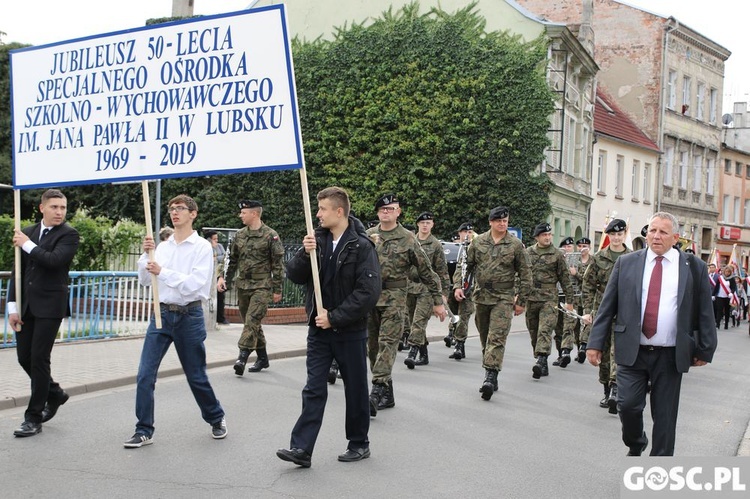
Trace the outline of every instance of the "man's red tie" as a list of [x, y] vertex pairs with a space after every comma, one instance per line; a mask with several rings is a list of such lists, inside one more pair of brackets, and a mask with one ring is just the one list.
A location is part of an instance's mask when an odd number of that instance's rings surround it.
[[642, 330], [645, 336], [649, 339], [655, 335], [657, 330], [658, 315], [662, 281], [662, 264], [663, 256], [657, 256], [655, 259], [655, 264], [653, 269], [651, 275], [644, 315]]

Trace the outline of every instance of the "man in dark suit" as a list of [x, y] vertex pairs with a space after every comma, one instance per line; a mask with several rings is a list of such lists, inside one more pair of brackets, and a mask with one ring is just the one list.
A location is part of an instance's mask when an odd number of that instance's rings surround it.
[[587, 358], [594, 367], [600, 363], [604, 341], [614, 320], [615, 360], [617, 364], [618, 387], [617, 404], [622, 426], [622, 440], [629, 449], [628, 456], [640, 456], [649, 443], [643, 429], [643, 413], [648, 382], [651, 383], [650, 400], [653, 423], [651, 456], [670, 456], [674, 454], [675, 434], [682, 374], [688, 371], [690, 366], [702, 366], [712, 361], [717, 339], [711, 299], [712, 291], [708, 280], [706, 264], [695, 256], [680, 252], [672, 247], [678, 240], [678, 222], [674, 216], [664, 211], [652, 215], [647, 236], [648, 248], [620, 257], [616, 262], [595, 319], [587, 348]]
[[[292, 431], [290, 449], [279, 449], [276, 453], [280, 459], [305, 467], [311, 467], [311, 456], [321, 426], [328, 394], [327, 382], [329, 370], [333, 360], [337, 361], [344, 384], [346, 404], [345, 429], [348, 442], [347, 450], [337, 458], [343, 462], [354, 462], [370, 457], [368, 434], [370, 418], [367, 371], [367, 315], [376, 305], [382, 288], [379, 262], [376, 251], [361, 222], [350, 214], [350, 204], [347, 192], [339, 187], [328, 187], [318, 194], [318, 217], [320, 224], [314, 235], [308, 234], [303, 238], [303, 247], [287, 264], [287, 275], [292, 282], [306, 285], [306, 309], [309, 320], [307, 347], [307, 381], [302, 393], [302, 411]], [[317, 248], [318, 254], [320, 284], [323, 309], [318, 310], [314, 298], [312, 266], [310, 252]]]
[[79, 233], [66, 223], [67, 199], [59, 190], [51, 189], [43, 193], [39, 209], [42, 214], [42, 222], [16, 231], [12, 243], [22, 249], [21, 275], [22, 285], [21, 306], [19, 310], [15, 289], [15, 277], [11, 280], [8, 302], [9, 324], [16, 333], [18, 361], [31, 379], [31, 395], [23, 423], [13, 434], [17, 437], [26, 437], [36, 435], [42, 431], [42, 423], [54, 417], [59, 407], [67, 401], [69, 396], [51, 377], [50, 361], [51, 353], [62, 319], [70, 314], [68, 295], [69, 269], [79, 244]]

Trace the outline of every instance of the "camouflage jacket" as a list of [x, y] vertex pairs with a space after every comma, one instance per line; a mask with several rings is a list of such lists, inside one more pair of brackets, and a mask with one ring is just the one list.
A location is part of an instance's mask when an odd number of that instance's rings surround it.
[[229, 264], [225, 278], [226, 282], [230, 283], [233, 277], [237, 274], [234, 283], [239, 290], [271, 289], [274, 294], [281, 294], [284, 266], [284, 248], [276, 231], [263, 224], [258, 230], [253, 230], [248, 227], [244, 227], [238, 231], [232, 243], [229, 254]]
[[552, 245], [542, 249], [537, 243], [526, 250], [531, 268], [532, 278], [532, 291], [528, 300], [537, 302], [546, 301], [552, 301], [557, 307], [558, 293], [558, 283], [560, 283], [566, 303], [573, 303], [573, 291], [570, 272], [564, 254]]
[[593, 260], [593, 256], [590, 254], [588, 261], [585, 263], [581, 260], [576, 267], [576, 275], [571, 274], [571, 278], [573, 285], [575, 297], [575, 301], [574, 303], [578, 306], [583, 306], [582, 292], [583, 288], [583, 279], [586, 271], [590, 265]]
[[[426, 240], [422, 241], [417, 236], [417, 240], [430, 261], [433, 271], [437, 274], [441, 281], [441, 287], [443, 294], [446, 294], [451, 288], [447, 265], [442, 245], [438, 239], [431, 235]], [[421, 282], [416, 268], [412, 267], [407, 288], [409, 294], [422, 294], [428, 292], [427, 287]]]
[[[472, 298], [475, 303], [489, 305], [496, 304], [501, 301], [513, 300], [514, 295], [518, 295], [517, 304], [525, 307], [529, 296], [531, 285], [531, 273], [526, 253], [520, 240], [508, 232], [496, 245], [491, 235], [490, 230], [474, 238], [467, 251], [467, 271], [474, 274], [474, 285], [472, 293]], [[460, 268], [457, 268], [453, 281], [455, 289], [461, 286]]]
[[593, 255], [583, 277], [582, 297], [584, 314], [595, 312], [600, 303], [616, 260], [619, 256], [631, 252], [626, 246], [623, 253], [614, 253], [608, 247]]
[[381, 276], [383, 289], [378, 302], [376, 306], [389, 306], [397, 304], [406, 306], [407, 280], [412, 275], [411, 269], [416, 267], [416, 275], [421, 282], [425, 284], [429, 293], [433, 298], [433, 305], [443, 304], [442, 299], [440, 280], [437, 274], [433, 271], [428, 258], [418, 241], [415, 235], [399, 224], [392, 231], [383, 231], [379, 224], [367, 230], [367, 234], [375, 241], [377, 254], [381, 269]]

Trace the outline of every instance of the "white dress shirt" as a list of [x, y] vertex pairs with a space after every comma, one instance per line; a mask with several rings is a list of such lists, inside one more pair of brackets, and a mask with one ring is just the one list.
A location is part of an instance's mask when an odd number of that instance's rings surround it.
[[[674, 347], [676, 343], [677, 325], [677, 313], [679, 278], [679, 266], [680, 256], [678, 250], [671, 248], [664, 256], [662, 263], [662, 281], [656, 334], [649, 339], [641, 331], [640, 344], [646, 345]], [[642, 324], [645, 311], [651, 275], [654, 268], [656, 255], [652, 250], [648, 248], [647, 252], [642, 284], [641, 322]]]
[[[159, 300], [163, 303], [184, 306], [191, 302], [199, 300], [204, 301], [209, 298], [212, 284], [214, 263], [213, 249], [211, 243], [194, 232], [187, 239], [178, 244], [172, 235], [169, 239], [158, 244], [155, 250], [154, 260], [162, 267], [160, 273], [157, 277]], [[138, 260], [138, 270], [139, 282], [144, 286], [151, 286], [151, 274], [145, 269], [148, 262], [148, 254], [144, 252]]]

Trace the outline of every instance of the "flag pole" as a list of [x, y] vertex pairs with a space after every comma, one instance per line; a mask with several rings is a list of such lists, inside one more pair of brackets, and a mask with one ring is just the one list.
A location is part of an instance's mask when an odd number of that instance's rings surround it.
[[[142, 186], [144, 213], [146, 228], [146, 236], [153, 238], [153, 229], [152, 225], [150, 200], [148, 184], [148, 180], [142, 180]], [[157, 329], [162, 329], [162, 323], [160, 311], [157, 276], [151, 273], [151, 283], [153, 302], [153, 306], [155, 321], [155, 325]], [[152, 249], [148, 251], [149, 262], [154, 262], [154, 250]]]
[[[14, 246], [15, 268], [15, 279], [14, 279], [16, 303], [18, 312], [20, 317], [23, 315], [21, 303], [22, 297], [22, 281], [21, 248], [18, 246]], [[20, 230], [20, 189], [14, 189], [14, 228], [16, 231]]]

